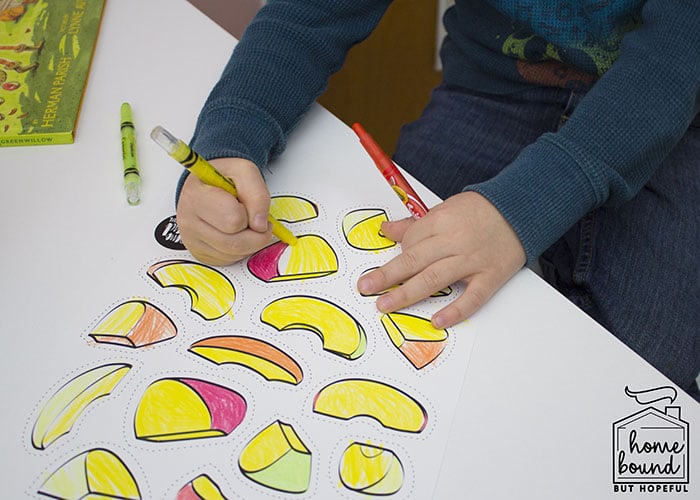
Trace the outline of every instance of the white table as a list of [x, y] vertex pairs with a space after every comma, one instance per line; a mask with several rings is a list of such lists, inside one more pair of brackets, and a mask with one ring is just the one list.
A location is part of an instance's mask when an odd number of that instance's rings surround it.
[[[35, 404], [49, 395], [68, 374], [57, 360], [75, 355], [72, 339], [85, 333], [87, 323], [106, 302], [100, 291], [110, 286], [110, 298], [130, 297], [134, 289], [121, 285], [123, 271], [143, 268], [142, 255], [154, 251], [153, 229], [158, 222], [173, 213], [173, 193], [180, 171], [154, 144], [147, 144], [147, 132], [159, 123], [186, 139], [191, 135], [197, 113], [229, 55], [234, 40], [184, 0], [108, 1], [74, 145], [0, 149], [3, 256], [1, 377], [2, 417], [0, 473], [6, 499], [34, 495], [37, 471], [49, 471], [67, 452], [59, 443], [51, 461], [25, 443]], [[637, 391], [673, 384], [553, 290], [531, 271], [523, 270], [469, 322], [477, 335], [462, 388], [458, 382], [452, 390], [459, 401], [434, 498], [606, 498], [620, 495], [613, 483], [613, 424], [646, 408], [625, 395], [625, 386]], [[121, 185], [119, 129], [119, 103], [129, 100], [134, 108], [144, 189], [141, 206], [127, 207]], [[330, 137], [339, 156], [359, 146], [343, 124], [317, 106], [291, 138], [290, 147], [302, 148], [306, 137]], [[680, 407], [680, 417], [692, 430], [684, 443], [692, 465], [684, 499], [700, 492], [700, 433], [700, 406], [679, 390], [674, 405]], [[120, 424], [120, 415], [104, 415], [105, 424]], [[628, 496], [650, 497], [637, 484]], [[163, 492], [143, 491], [144, 497], [160, 498]], [[129, 456], [126, 443], [121, 451]]]

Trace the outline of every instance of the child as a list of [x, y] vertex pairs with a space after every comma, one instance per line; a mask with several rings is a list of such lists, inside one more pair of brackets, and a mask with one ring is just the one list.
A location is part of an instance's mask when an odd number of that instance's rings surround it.
[[[401, 254], [357, 283], [363, 293], [377, 292], [401, 281], [405, 283], [377, 300], [378, 309], [387, 312], [405, 307], [458, 280], [468, 283], [465, 293], [432, 317], [435, 327], [448, 327], [471, 315], [525, 264], [539, 260], [549, 282], [680, 386], [697, 395], [695, 380], [700, 370], [700, 220], [700, 62], [700, 3], [696, 1], [624, 0], [546, 2], [542, 0], [458, 0], [443, 18], [448, 35], [442, 47], [443, 80], [419, 120], [403, 128], [394, 159], [445, 200], [420, 220], [408, 219], [384, 224], [383, 233], [403, 244]], [[183, 241], [196, 258], [222, 266], [245, 257], [271, 241], [266, 219], [270, 198], [259, 170], [284, 149], [286, 137], [313, 100], [324, 91], [329, 76], [341, 66], [349, 48], [373, 31], [390, 0], [269, 1], [249, 26], [201, 112], [192, 145], [238, 185], [240, 201], [187, 177], [179, 192], [178, 219]]]

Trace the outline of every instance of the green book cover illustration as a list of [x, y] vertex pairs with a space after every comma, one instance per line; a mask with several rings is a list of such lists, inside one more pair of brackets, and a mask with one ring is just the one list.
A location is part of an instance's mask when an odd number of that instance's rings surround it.
[[66, 144], [74, 142], [74, 133], [100, 24], [105, 0], [0, 0], [0, 146]]

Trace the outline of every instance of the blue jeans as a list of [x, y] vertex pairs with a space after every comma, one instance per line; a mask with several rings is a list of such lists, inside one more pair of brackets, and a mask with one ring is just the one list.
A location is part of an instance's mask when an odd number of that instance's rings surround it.
[[[587, 214], [539, 258], [544, 277], [563, 294], [678, 385], [697, 398], [696, 378], [700, 370], [700, 185], [700, 114], [679, 143], [643, 189], [624, 206], [613, 208], [601, 207]], [[430, 102], [419, 119], [402, 128], [394, 160], [442, 198], [458, 193], [464, 186], [491, 178], [512, 161], [522, 149], [546, 132], [556, 132], [584, 96], [564, 89], [533, 89], [506, 96], [486, 96], [441, 84], [433, 91]]]

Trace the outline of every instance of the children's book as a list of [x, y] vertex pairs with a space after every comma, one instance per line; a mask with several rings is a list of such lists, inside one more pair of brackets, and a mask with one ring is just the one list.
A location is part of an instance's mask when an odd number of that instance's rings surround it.
[[0, 146], [59, 144], [73, 143], [77, 119], [101, 20], [105, 0], [0, 0]]

